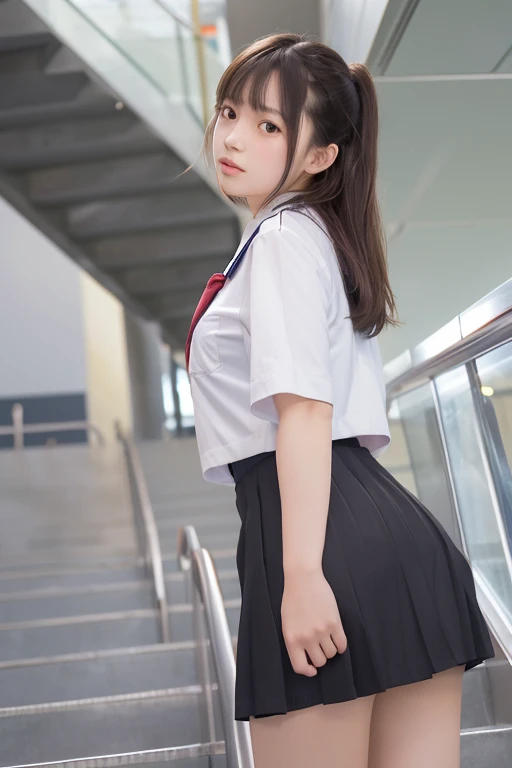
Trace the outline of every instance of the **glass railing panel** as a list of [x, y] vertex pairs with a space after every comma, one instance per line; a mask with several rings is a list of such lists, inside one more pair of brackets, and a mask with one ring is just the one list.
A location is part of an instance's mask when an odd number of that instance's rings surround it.
[[418, 496], [418, 491], [403, 423], [402, 423], [400, 410], [398, 400], [394, 399], [389, 404], [387, 414], [391, 437], [391, 442], [389, 447], [378, 460], [401, 484], [415, 495]]
[[184, 81], [183, 64], [180, 49], [180, 23], [171, 15], [167, 9], [153, 0], [112, 0], [108, 3], [104, 0], [66, 0], [86, 18], [108, 39], [168, 97], [180, 99], [184, 98]]
[[[203, 124], [203, 112], [202, 97], [203, 87], [201, 77], [201, 70], [200, 55], [197, 38], [192, 29], [188, 27], [181, 27], [181, 48], [184, 66], [185, 85], [187, 97], [187, 102]], [[203, 50], [207, 47], [203, 44]]]
[[477, 359], [474, 364], [476, 387], [479, 393], [479, 401], [485, 443], [499, 508], [509, 549], [512, 553], [512, 342], [501, 346]]
[[475, 361], [482, 399], [482, 410], [493, 450], [493, 465], [500, 490], [500, 503], [502, 503], [502, 511], [510, 522], [512, 498], [512, 342], [501, 346], [483, 356]]
[[[167, 98], [187, 104], [200, 124], [211, 115], [215, 99], [215, 89], [221, 74], [227, 65], [226, 59], [229, 54], [229, 46], [223, 16], [219, 15], [217, 23], [207, 25], [208, 34], [200, 38], [195, 34], [190, 12], [191, 2], [176, 2], [169, 0], [62, 0], [74, 8], [107, 39]], [[205, 91], [206, 108], [203, 107], [203, 91]], [[201, 58], [199, 52], [199, 40], [203, 52]], [[219, 4], [219, 14], [224, 9]]]
[[217, 47], [213, 45], [212, 41], [207, 41], [205, 45], [206, 79], [206, 83], [207, 103], [211, 113], [215, 103], [215, 95], [217, 86], [220, 79], [229, 62], [226, 62], [225, 57], [222, 53], [217, 51]]
[[497, 500], [479, 425], [479, 417], [475, 403], [475, 395], [466, 366], [460, 366], [437, 377], [435, 382], [455, 492], [466, 546], [473, 568], [477, 570], [501, 605], [508, 618], [512, 618], [512, 587], [509, 548]]
[[434, 394], [430, 383], [416, 388], [398, 397], [397, 401], [404, 438], [403, 442], [415, 488], [413, 492], [441, 523], [456, 545], [463, 551], [463, 547], [457, 515], [446, 469], [446, 465], [435, 405]]

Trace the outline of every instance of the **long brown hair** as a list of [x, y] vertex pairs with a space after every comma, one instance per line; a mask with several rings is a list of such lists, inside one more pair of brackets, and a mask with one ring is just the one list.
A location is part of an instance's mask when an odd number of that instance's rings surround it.
[[[286, 127], [288, 144], [286, 165], [278, 186], [268, 195], [261, 207], [268, 206], [283, 188], [293, 163], [303, 110], [313, 124], [311, 146], [320, 147], [335, 143], [339, 148], [336, 159], [327, 169], [312, 176], [309, 187], [286, 201], [286, 205], [308, 206], [319, 215], [334, 246], [346, 290], [354, 329], [370, 337], [378, 335], [385, 324], [401, 325], [396, 316], [395, 298], [389, 285], [386, 245], [376, 192], [378, 123], [377, 94], [369, 71], [364, 64], [347, 64], [337, 52], [323, 43], [309, 40], [303, 34], [279, 33], [259, 38], [240, 52], [226, 69], [217, 86], [214, 113], [206, 128], [202, 150], [208, 167], [212, 164], [212, 148], [215, 125], [225, 98], [239, 105], [247, 83], [249, 103], [254, 110], [262, 110], [268, 81], [273, 72], [277, 72], [280, 92], [280, 107]], [[247, 206], [246, 198], [228, 196], [234, 203]]]

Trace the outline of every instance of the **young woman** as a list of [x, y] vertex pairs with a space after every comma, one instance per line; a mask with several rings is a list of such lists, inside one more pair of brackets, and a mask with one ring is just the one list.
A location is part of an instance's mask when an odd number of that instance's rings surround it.
[[377, 335], [387, 323], [397, 324], [375, 191], [377, 156], [377, 106], [374, 85], [365, 65], [347, 65], [334, 49], [286, 32], [257, 40], [237, 56], [219, 80], [215, 112], [205, 132], [205, 151], [214, 162], [221, 193], [253, 212], [236, 254], [223, 272], [210, 277], [193, 318], [186, 347], [202, 472], [207, 481], [234, 485], [241, 527], [236, 557], [242, 596], [236, 663], [235, 720], [249, 720], [256, 768], [455, 768], [459, 763], [462, 673], [494, 655], [490, 636], [477, 602], [471, 567], [436, 518], [376, 460], [390, 442], [383, 374]]

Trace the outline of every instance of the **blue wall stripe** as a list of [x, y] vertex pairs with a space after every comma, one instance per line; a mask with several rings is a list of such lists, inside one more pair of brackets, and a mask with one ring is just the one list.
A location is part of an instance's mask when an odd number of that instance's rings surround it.
[[[86, 393], [67, 394], [10, 398], [0, 398], [0, 426], [12, 426], [12, 406], [20, 402], [24, 409], [24, 422], [28, 424], [82, 420], [86, 420]], [[87, 430], [73, 430], [73, 431], [49, 432], [25, 435], [24, 440], [25, 446], [43, 446], [50, 439], [55, 440], [58, 444], [87, 443]], [[13, 448], [13, 437], [0, 435], [0, 448]]]

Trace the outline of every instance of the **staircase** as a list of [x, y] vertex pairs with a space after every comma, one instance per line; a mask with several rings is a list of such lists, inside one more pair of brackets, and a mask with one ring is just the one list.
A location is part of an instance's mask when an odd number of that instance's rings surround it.
[[0, 1], [0, 194], [69, 255], [138, 314], [160, 322], [167, 341], [177, 349], [183, 349], [192, 316], [206, 282], [213, 272], [223, 269], [235, 251], [240, 238], [239, 218], [194, 170], [176, 178], [188, 166], [68, 48], [64, 46], [20, 0]]
[[[215, 743], [203, 743], [201, 717], [202, 690], [196, 675], [191, 604], [185, 602], [183, 573], [179, 572], [175, 555], [178, 520], [165, 520], [164, 556], [166, 584], [169, 597], [170, 643], [160, 643], [159, 617], [151, 584], [140, 557], [121, 447], [90, 448], [81, 446], [0, 453], [0, 482], [2, 487], [0, 569], [0, 767], [94, 758], [99, 768], [117, 755], [115, 765], [171, 762], [193, 768], [218, 768], [226, 764], [221, 731]], [[234, 640], [237, 630], [239, 605], [231, 551], [236, 533], [236, 516], [227, 525], [228, 508], [224, 509], [224, 520], [203, 526], [202, 542], [211, 548], [226, 594], [230, 626]], [[185, 516], [192, 525], [199, 516], [184, 499]], [[196, 496], [197, 505], [206, 505], [206, 493]]]

